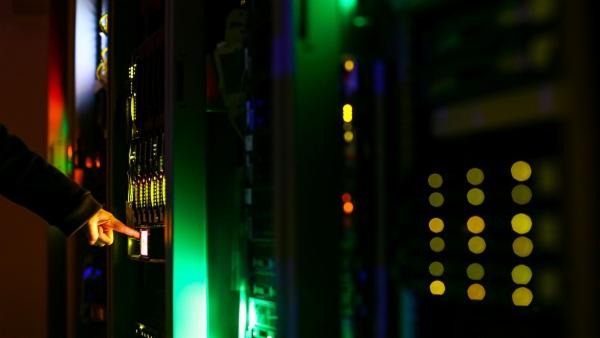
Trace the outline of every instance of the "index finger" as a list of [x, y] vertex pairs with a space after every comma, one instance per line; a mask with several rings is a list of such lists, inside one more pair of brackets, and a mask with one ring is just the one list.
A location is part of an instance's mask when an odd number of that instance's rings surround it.
[[140, 233], [134, 229], [127, 226], [117, 219], [115, 218], [112, 223], [112, 228], [113, 230], [131, 237], [138, 239], [140, 238]]

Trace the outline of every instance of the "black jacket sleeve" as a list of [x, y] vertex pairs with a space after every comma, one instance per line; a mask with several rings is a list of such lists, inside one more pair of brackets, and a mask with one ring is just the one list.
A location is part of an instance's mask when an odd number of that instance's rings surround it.
[[22, 141], [9, 133], [4, 126], [0, 123], [0, 193], [12, 201], [25, 207], [39, 215], [49, 223], [57, 226], [68, 235], [80, 227], [102, 207], [93, 197], [90, 193], [49, 164], [42, 158], [28, 149]]

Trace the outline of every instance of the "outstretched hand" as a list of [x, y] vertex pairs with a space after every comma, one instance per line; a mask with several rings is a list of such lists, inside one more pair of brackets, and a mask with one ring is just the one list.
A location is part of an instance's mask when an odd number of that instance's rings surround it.
[[88, 230], [88, 238], [90, 245], [96, 245], [103, 246], [112, 244], [114, 240], [113, 230], [134, 238], [139, 239], [140, 237], [139, 232], [127, 226], [117, 219], [109, 212], [103, 209], [101, 209], [89, 219], [87, 224]]

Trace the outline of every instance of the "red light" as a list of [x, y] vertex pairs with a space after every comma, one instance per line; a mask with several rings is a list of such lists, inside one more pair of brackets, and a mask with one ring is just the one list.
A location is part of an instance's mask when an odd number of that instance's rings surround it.
[[351, 214], [353, 212], [354, 208], [354, 206], [352, 202], [345, 202], [343, 205], [343, 209], [344, 213], [349, 214]]
[[73, 173], [73, 177], [74, 181], [81, 185], [83, 184], [84, 174], [84, 173], [83, 169], [79, 168], [75, 168]]
[[85, 167], [89, 169], [90, 168], [92, 168], [94, 163], [93, 162], [92, 158], [90, 157], [86, 157], [85, 163]]
[[345, 202], [349, 202], [353, 199], [352, 198], [350, 193], [344, 193], [342, 196], [342, 201]]

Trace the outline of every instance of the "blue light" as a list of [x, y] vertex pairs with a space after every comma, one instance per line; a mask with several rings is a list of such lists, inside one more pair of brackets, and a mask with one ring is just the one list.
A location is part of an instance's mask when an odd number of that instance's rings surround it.
[[83, 279], [85, 280], [89, 280], [91, 277], [94, 271], [94, 268], [90, 266], [86, 268], [85, 268], [83, 272]]

